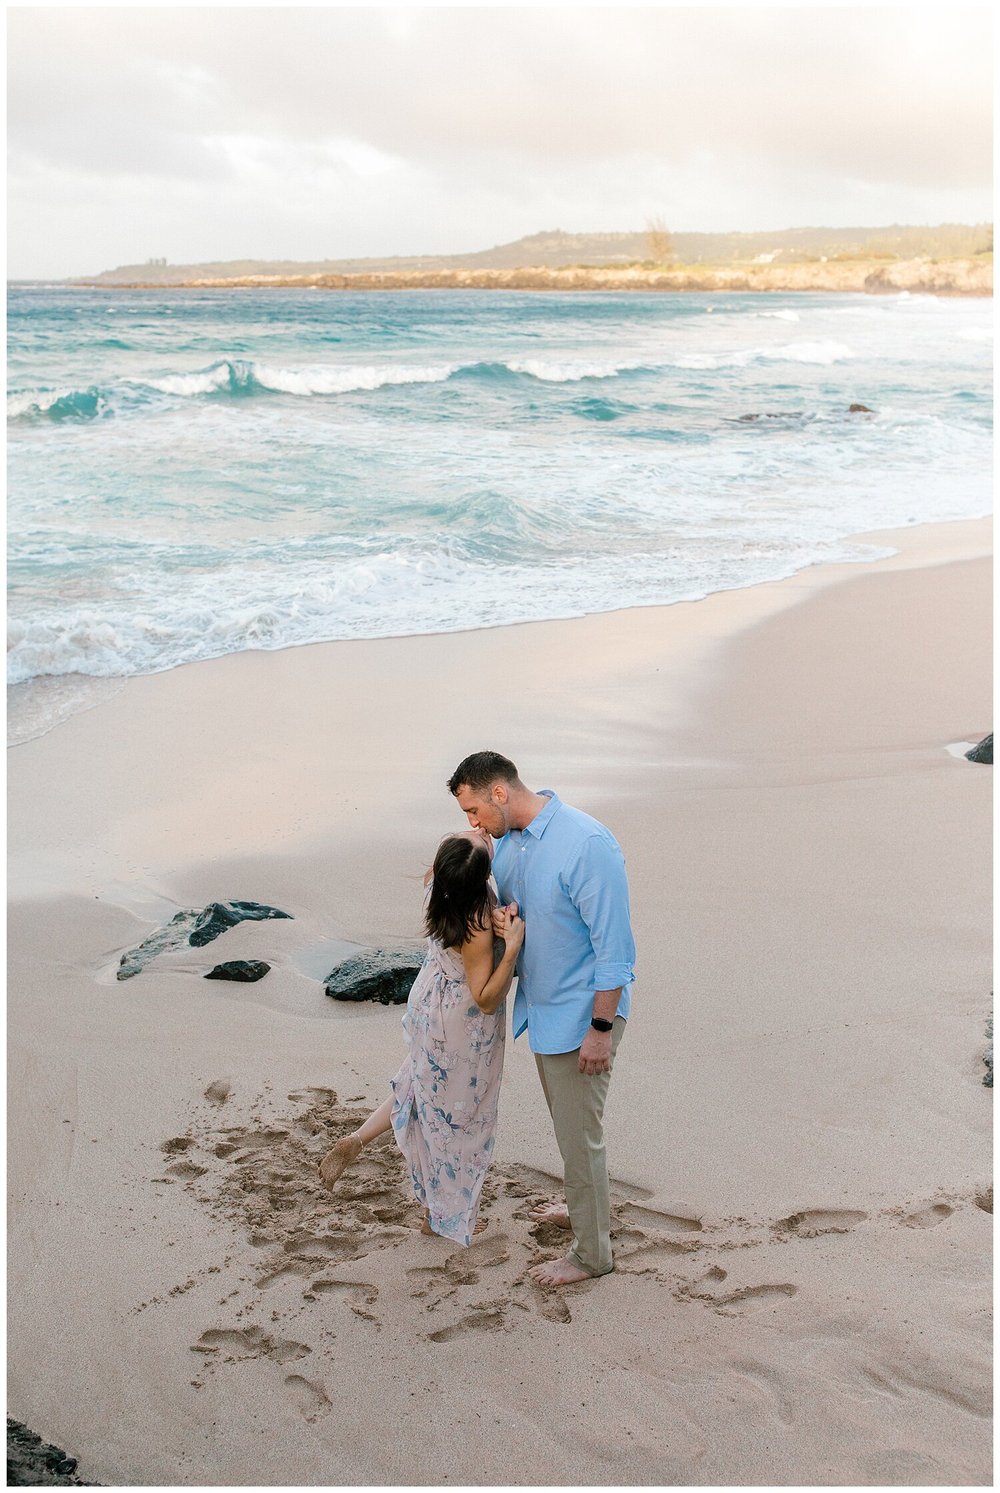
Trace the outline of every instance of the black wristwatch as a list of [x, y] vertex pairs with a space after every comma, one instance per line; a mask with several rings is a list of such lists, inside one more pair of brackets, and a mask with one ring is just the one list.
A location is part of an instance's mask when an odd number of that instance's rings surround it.
[[592, 1028], [602, 1033], [610, 1033], [613, 1029], [613, 1021], [603, 1019], [594, 1017], [591, 1022]]

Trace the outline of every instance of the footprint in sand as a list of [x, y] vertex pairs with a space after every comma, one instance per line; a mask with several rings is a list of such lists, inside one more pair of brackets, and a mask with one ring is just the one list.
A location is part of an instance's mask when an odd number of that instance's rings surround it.
[[700, 1232], [703, 1226], [701, 1218], [681, 1204], [675, 1204], [671, 1210], [656, 1210], [637, 1206], [631, 1203], [627, 1203], [616, 1211], [618, 1215], [623, 1221], [636, 1226], [649, 1228], [662, 1232]]
[[[544, 1249], [560, 1249], [565, 1250], [570, 1233], [563, 1226], [542, 1220], [543, 1221], [532, 1222], [529, 1231], [532, 1238], [538, 1246]], [[530, 1220], [530, 1214], [523, 1210], [515, 1214], [515, 1218]]]
[[528, 1197], [540, 1192], [561, 1192], [563, 1183], [562, 1178], [550, 1173], [521, 1165], [512, 1165], [506, 1175], [497, 1178], [497, 1184], [502, 1185], [505, 1195], [512, 1197]]
[[326, 1278], [313, 1281], [303, 1296], [303, 1300], [315, 1300], [325, 1296], [339, 1297], [356, 1316], [381, 1326], [380, 1321], [369, 1309], [377, 1301], [379, 1293], [378, 1288], [368, 1283], [352, 1281], [340, 1281]]
[[312, 1262], [302, 1261], [281, 1264], [259, 1276], [254, 1283], [258, 1289], [268, 1289], [285, 1280], [294, 1279], [300, 1280], [303, 1276], [311, 1273], [315, 1267]]
[[642, 1274], [654, 1272], [657, 1266], [680, 1256], [688, 1255], [699, 1247], [697, 1242], [680, 1241], [649, 1237], [644, 1231], [627, 1229], [612, 1233], [616, 1269], [627, 1274]]
[[285, 1377], [284, 1383], [295, 1406], [306, 1421], [313, 1422], [322, 1414], [332, 1408], [332, 1402], [321, 1384], [296, 1374]]
[[975, 1194], [974, 1201], [976, 1207], [985, 1212], [992, 1215], [993, 1211], [993, 1189], [990, 1187]]
[[442, 1265], [436, 1266], [412, 1267], [406, 1270], [407, 1278], [416, 1289], [410, 1290], [411, 1297], [419, 1299], [431, 1297], [427, 1309], [432, 1310], [443, 1300], [454, 1295], [459, 1286], [478, 1284], [479, 1272], [471, 1268], [463, 1269], [456, 1265], [449, 1269]]
[[646, 1201], [655, 1195], [653, 1191], [613, 1177], [610, 1179], [610, 1192], [612, 1204], [623, 1201], [629, 1202]]
[[245, 1131], [239, 1138], [247, 1159], [254, 1159], [254, 1153], [280, 1144], [288, 1139], [288, 1131], [276, 1129], [263, 1129], [254, 1131]]
[[938, 1203], [921, 1207], [905, 1216], [901, 1220], [901, 1225], [913, 1228], [930, 1228], [942, 1223], [953, 1215], [954, 1209], [946, 1203]]
[[786, 1283], [746, 1287], [716, 1298], [715, 1302], [716, 1308], [725, 1308], [735, 1306], [752, 1308], [776, 1304], [779, 1300], [790, 1298], [797, 1294], [798, 1288], [794, 1285]]
[[260, 1328], [252, 1327], [245, 1329], [209, 1329], [203, 1332], [197, 1343], [192, 1346], [192, 1350], [206, 1355], [219, 1354], [225, 1362], [233, 1362], [248, 1358], [268, 1358], [281, 1364], [306, 1356], [312, 1351], [307, 1345], [293, 1340], [286, 1340], [264, 1333]]
[[496, 1268], [510, 1259], [508, 1238], [500, 1233], [476, 1241], [468, 1247], [455, 1251], [439, 1265], [410, 1267], [405, 1273], [413, 1289], [409, 1293], [416, 1300], [430, 1298], [426, 1310], [434, 1310], [444, 1300], [454, 1295], [458, 1287], [479, 1283], [479, 1270]]
[[773, 1226], [775, 1234], [780, 1237], [790, 1235], [800, 1238], [814, 1238], [833, 1233], [846, 1233], [868, 1218], [868, 1214], [857, 1210], [808, 1210], [793, 1214], [776, 1222]]
[[500, 1234], [483, 1237], [448, 1257], [445, 1262], [445, 1270], [464, 1272], [471, 1268], [492, 1268], [500, 1265], [510, 1258], [507, 1236]]
[[330, 1104], [337, 1104], [337, 1092], [332, 1088], [317, 1086], [312, 1086], [291, 1092], [287, 1096], [290, 1101], [302, 1103], [314, 1103], [318, 1100], [322, 1100]]
[[204, 1175], [207, 1169], [188, 1160], [182, 1160], [167, 1166], [164, 1170], [166, 1174], [185, 1180], [191, 1180]]
[[484, 1303], [453, 1324], [426, 1335], [429, 1341], [437, 1343], [447, 1342], [467, 1335], [508, 1330], [504, 1312], [504, 1303], [499, 1301], [494, 1303]]
[[194, 1138], [189, 1136], [177, 1136], [164, 1141], [159, 1148], [165, 1155], [175, 1155], [186, 1151], [196, 1144]]
[[[510, 1166], [506, 1174], [499, 1174], [494, 1185], [501, 1187], [506, 1196], [524, 1198], [535, 1197], [539, 1192], [549, 1197], [560, 1197], [563, 1191], [563, 1177], [558, 1175], [523, 1165], [515, 1164]], [[650, 1190], [616, 1178], [610, 1178], [610, 1189], [612, 1202], [616, 1203], [650, 1199], [654, 1195]]]
[[339, 1262], [358, 1257], [367, 1252], [371, 1241], [349, 1233], [331, 1233], [327, 1235], [300, 1235], [287, 1240], [283, 1246], [286, 1253], [305, 1263]]
[[797, 1287], [787, 1283], [779, 1283], [745, 1287], [726, 1293], [717, 1293], [692, 1287], [681, 1287], [674, 1293], [681, 1300], [696, 1300], [724, 1315], [737, 1315], [744, 1311], [775, 1305], [781, 1300], [790, 1298], [797, 1294]]
[[520, 1309], [534, 1312], [549, 1321], [564, 1324], [572, 1321], [571, 1310], [561, 1291], [546, 1291], [527, 1278], [515, 1283], [511, 1296], [512, 1304]]

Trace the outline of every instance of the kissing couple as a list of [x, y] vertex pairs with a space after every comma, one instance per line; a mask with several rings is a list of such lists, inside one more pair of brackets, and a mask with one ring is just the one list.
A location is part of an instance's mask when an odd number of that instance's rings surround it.
[[609, 1273], [614, 1267], [610, 1236], [610, 1198], [602, 1119], [614, 1058], [628, 1019], [635, 953], [624, 859], [614, 835], [596, 819], [562, 802], [552, 790], [530, 791], [512, 761], [495, 751], [483, 751], [464, 758], [447, 784], [471, 828], [445, 836], [424, 879], [427, 953], [409, 995], [403, 1025], [408, 1051], [386, 1099], [357, 1130], [336, 1142], [319, 1166], [322, 1180], [331, 1187], [369, 1141], [391, 1130], [408, 1166], [413, 1193], [424, 1212], [423, 1228], [466, 1246], [486, 1225], [476, 1217], [494, 1145], [505, 1042], [505, 1000], [516, 972], [513, 1038], [527, 1031], [564, 1167], [565, 1199], [535, 1209], [531, 1216], [571, 1230], [572, 1242], [564, 1257], [533, 1266], [529, 1273], [540, 1286], [557, 1287]]

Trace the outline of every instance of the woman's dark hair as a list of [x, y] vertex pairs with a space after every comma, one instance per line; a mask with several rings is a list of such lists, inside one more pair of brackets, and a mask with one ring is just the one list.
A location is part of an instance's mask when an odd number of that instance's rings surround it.
[[425, 917], [425, 932], [447, 948], [461, 947], [476, 929], [488, 929], [491, 925], [491, 901], [488, 885], [490, 857], [485, 844], [476, 844], [466, 836], [454, 835], [446, 838], [439, 847], [433, 865], [433, 879]]

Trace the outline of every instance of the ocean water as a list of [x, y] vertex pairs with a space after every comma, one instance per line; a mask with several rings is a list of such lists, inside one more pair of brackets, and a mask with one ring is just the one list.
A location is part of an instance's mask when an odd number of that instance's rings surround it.
[[329, 640], [465, 629], [684, 600], [789, 574], [807, 565], [883, 554], [850, 538], [866, 530], [978, 516], [990, 511], [991, 302], [917, 296], [251, 291], [116, 292], [14, 287], [9, 302], [9, 681], [117, 679], [233, 652]]

